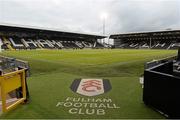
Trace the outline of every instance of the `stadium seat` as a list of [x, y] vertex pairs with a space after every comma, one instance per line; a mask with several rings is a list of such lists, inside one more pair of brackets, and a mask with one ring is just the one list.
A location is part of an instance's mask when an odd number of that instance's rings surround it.
[[75, 41], [75, 43], [80, 49], [84, 48], [84, 46], [81, 41]]
[[152, 49], [167, 49], [171, 43], [169, 42], [158, 41], [155, 45], [154, 43], [154, 47], [153, 45]]
[[27, 49], [34, 49], [39, 48], [34, 41], [30, 38], [23, 38], [21, 39], [23, 43]]
[[21, 38], [15, 37], [10, 37], [9, 40], [11, 43], [13, 48], [16, 49], [26, 49], [26, 48], [21, 40]]
[[173, 41], [169, 46], [167, 49], [178, 49], [180, 47], [180, 43], [179, 43], [175, 41]]
[[43, 39], [38, 39], [37, 41], [40, 45], [42, 48], [52, 49], [54, 46], [47, 41]]

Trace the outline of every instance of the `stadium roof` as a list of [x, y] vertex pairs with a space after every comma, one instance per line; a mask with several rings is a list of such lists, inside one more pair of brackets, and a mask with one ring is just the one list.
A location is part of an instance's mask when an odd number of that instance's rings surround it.
[[124, 33], [121, 34], [118, 34], [110, 35], [110, 38], [115, 39], [121, 38], [125, 38], [130, 37], [128, 38], [133, 37], [131, 38], [136, 37], [148, 37], [152, 36], [156, 37], [165, 36], [180, 36], [180, 30], [165, 30], [163, 31], [157, 31], [143, 32], [134, 32], [122, 34]]
[[0, 23], [0, 32], [3, 32], [1, 31], [6, 32], [7, 30], [7, 32], [11, 31], [12, 33], [12, 31], [17, 32], [33, 33], [48, 34], [55, 34], [59, 36], [63, 36], [65, 37], [69, 36], [70, 38], [70, 36], [80, 38], [92, 38], [101, 39], [106, 37], [108, 36], [101, 35], [91, 34], [85, 33], [71, 32], [59, 30], [60, 29], [48, 28], [43, 27], [31, 26], [20, 25], [12, 24], [4, 23]]

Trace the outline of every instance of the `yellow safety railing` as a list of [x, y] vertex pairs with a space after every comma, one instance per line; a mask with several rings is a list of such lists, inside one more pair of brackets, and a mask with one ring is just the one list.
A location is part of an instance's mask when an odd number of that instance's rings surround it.
[[[14, 108], [21, 103], [24, 103], [24, 100], [26, 100], [26, 91], [25, 76], [26, 78], [25, 73], [25, 69], [20, 69], [22, 70], [19, 70], [5, 74], [4, 74], [0, 76], [0, 92], [2, 104], [1, 103], [2, 111], [2, 112], [6, 112]], [[17, 99], [15, 102], [10, 105], [7, 105], [7, 97], [8, 93], [19, 88], [22, 87], [22, 98]]]

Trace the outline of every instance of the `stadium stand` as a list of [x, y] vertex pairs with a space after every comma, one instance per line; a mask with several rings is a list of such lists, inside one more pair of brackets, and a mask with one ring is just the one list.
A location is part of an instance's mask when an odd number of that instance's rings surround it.
[[[91, 48], [104, 48], [104, 45], [101, 44], [97, 42], [92, 43], [94, 42], [80, 41], [63, 41], [55, 40], [39, 39], [24, 38], [12, 37], [8, 38], [10, 39], [5, 39], [4, 44], [0, 45], [2, 46], [2, 49], [12, 49], [10, 50], [14, 49], [18, 50], [23, 49], [36, 49], [40, 48], [47, 49], [74, 49]], [[9, 45], [13, 47], [11, 48], [9, 48]]]
[[179, 41], [180, 39], [180, 30], [169, 30], [171, 31], [166, 31], [148, 32], [136, 33], [120, 34], [110, 35], [110, 38], [113, 39], [114, 39], [114, 44], [115, 48], [119, 48], [136, 49], [145, 49], [149, 48], [154, 49], [177, 49], [180, 45]]
[[[76, 49], [93, 48], [97, 49], [102, 48], [111, 48], [113, 47], [106, 43], [100, 43], [99, 40], [104, 39], [106, 36], [95, 35], [79, 33], [75, 33], [49, 29], [30, 27], [26, 27], [22, 26], [2, 24], [1, 26], [0, 24], [0, 45], [2, 49], [7, 50], [33, 49]], [[168, 31], [147, 32], [137, 33], [120, 34], [110, 35], [109, 39], [114, 39], [114, 44], [113, 48], [137, 49], [177, 49], [180, 45], [180, 30], [170, 30]]]
[[93, 48], [102, 48], [105, 46], [97, 41], [99, 40], [97, 39], [102, 39], [106, 37], [107, 36], [93, 35], [89, 34], [77, 33], [67, 32], [50, 29], [45, 29], [30, 27], [25, 27], [14, 25], [10, 25], [2, 24], [4, 25], [0, 25], [0, 42], [2, 42], [1, 47], [2, 49], [9, 50], [31, 49], [74, 49]]

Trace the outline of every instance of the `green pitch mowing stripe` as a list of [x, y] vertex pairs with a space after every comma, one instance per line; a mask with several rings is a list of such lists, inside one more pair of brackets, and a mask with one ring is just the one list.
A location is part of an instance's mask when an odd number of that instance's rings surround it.
[[[119, 50], [43, 50], [21, 51], [5, 51], [0, 54], [4, 55], [18, 58], [29, 61], [31, 67], [31, 71], [32, 75], [28, 80], [28, 84], [30, 91], [31, 100], [29, 104], [22, 105], [6, 114], [1, 115], [1, 118], [130, 118], [137, 118], [141, 119], [148, 118], [164, 118], [163, 116], [144, 105], [142, 98], [142, 89], [139, 83], [139, 76], [143, 73], [143, 69], [144, 63], [153, 59], [156, 59], [174, 55], [178, 52], [174, 50]], [[68, 111], [73, 107], [65, 107], [62, 105], [56, 105], [61, 102], [64, 102], [68, 99], [74, 99], [72, 98], [97, 99], [110, 98], [115, 105], [120, 108], [115, 109], [109, 108], [102, 108], [106, 111], [104, 115], [97, 115], [97, 108], [95, 109], [95, 113], [92, 115], [83, 114], [82, 110], [80, 114], [72, 114]], [[70, 87], [75, 78], [100, 78], [109, 79], [112, 89], [106, 93], [97, 96], [89, 97], [78, 94], [73, 92]], [[90, 108], [89, 106], [81, 108], [84, 110]]]

